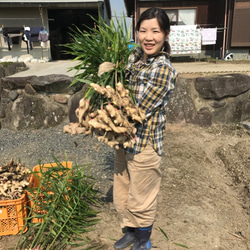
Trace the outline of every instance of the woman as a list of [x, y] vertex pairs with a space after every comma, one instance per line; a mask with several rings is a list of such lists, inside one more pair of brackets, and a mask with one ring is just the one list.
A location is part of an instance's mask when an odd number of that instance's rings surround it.
[[123, 237], [114, 244], [114, 249], [123, 249], [134, 243], [131, 250], [147, 250], [151, 248], [150, 236], [155, 218], [156, 211], [157, 195], [159, 191], [161, 179], [160, 164], [163, 146], [163, 132], [166, 120], [165, 115], [165, 107], [175, 86], [177, 74], [175, 70], [171, 65], [169, 61], [170, 46], [167, 41], [169, 35], [170, 29], [169, 19], [164, 10], [155, 8], [150, 8], [141, 15], [136, 28], [140, 45], [141, 48], [136, 48], [129, 58], [129, 62], [126, 68], [126, 76], [129, 81], [129, 85], [134, 94], [138, 105], [146, 113], [146, 118], [142, 124], [137, 124], [136, 145], [132, 148], [120, 149], [116, 151], [115, 160], [114, 185], [114, 203], [121, 221], [121, 227], [125, 233]]

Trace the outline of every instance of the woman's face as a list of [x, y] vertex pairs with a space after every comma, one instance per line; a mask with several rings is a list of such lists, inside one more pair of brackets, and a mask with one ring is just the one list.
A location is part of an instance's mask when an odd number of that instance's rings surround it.
[[152, 18], [154, 19], [150, 19], [142, 21], [139, 29], [138, 34], [139, 42], [141, 46], [144, 53], [144, 61], [148, 56], [153, 55], [161, 51], [162, 48], [165, 40], [167, 39], [168, 35], [163, 32], [160, 28], [159, 24], [156, 18]]

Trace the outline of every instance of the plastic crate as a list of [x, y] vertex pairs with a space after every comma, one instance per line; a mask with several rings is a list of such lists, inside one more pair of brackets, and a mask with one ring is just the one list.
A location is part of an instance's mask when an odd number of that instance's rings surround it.
[[[0, 236], [7, 235], [15, 235], [19, 233], [19, 231], [23, 229], [25, 224], [25, 218], [27, 218], [28, 210], [25, 206], [27, 205], [28, 199], [26, 194], [22, 194], [21, 198], [13, 200], [6, 200], [0, 201]], [[25, 228], [24, 232], [26, 232], [28, 228]]]
[[[29, 181], [30, 184], [29, 185], [30, 188], [34, 188], [39, 187], [39, 176], [43, 175], [42, 174], [40, 171], [40, 166], [38, 165], [36, 165], [33, 169], [34, 172], [37, 172], [37, 178], [35, 175], [31, 175], [31, 177]], [[48, 164], [43, 164], [42, 167], [42, 172], [46, 171], [47, 168], [55, 167], [58, 166], [58, 163], [50, 163]], [[30, 204], [30, 208], [31, 206], [34, 210], [35, 208], [36, 213], [43, 214], [47, 213], [39, 208], [40, 207], [33, 208], [34, 205], [32, 200], [31, 199], [29, 200]], [[68, 162], [70, 161], [66, 162], [61, 162], [60, 165], [61, 163], [64, 167], [71, 168], [72, 168], [72, 162]], [[41, 218], [33, 218], [32, 221], [34, 223], [41, 222], [44, 220]], [[43, 200], [43, 197], [41, 193], [38, 198], [38, 199]], [[27, 193], [31, 196], [33, 195], [31, 193]], [[52, 195], [52, 192], [51, 193]]]

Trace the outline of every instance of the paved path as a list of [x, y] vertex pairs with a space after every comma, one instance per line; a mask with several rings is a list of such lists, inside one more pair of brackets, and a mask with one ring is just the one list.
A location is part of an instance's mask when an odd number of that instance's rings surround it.
[[242, 63], [236, 64], [238, 63], [223, 62], [217, 63], [219, 64], [204, 62], [190, 62], [186, 63], [173, 63], [173, 65], [179, 74], [180, 73], [197, 73], [216, 72], [224, 73], [231, 72], [237, 72], [246, 73], [246, 72], [250, 73], [250, 62], [248, 63]]
[[25, 63], [29, 69], [25, 71], [20, 72], [13, 75], [10, 77], [21, 77], [34, 75], [39, 76], [41, 76], [53, 74], [63, 74], [72, 77], [75, 75], [76, 71], [69, 71], [69, 68], [79, 64], [79, 62], [68, 60], [62, 60], [60, 61], [55, 61], [43, 63], [33, 63], [29, 62]]
[[[196, 73], [215, 72], [219, 72], [223, 73], [232, 72], [250, 73], [250, 63], [234, 63], [224, 62], [226, 63], [221, 62], [217, 64], [213, 63], [203, 62], [189, 62], [187, 63], [173, 63], [173, 67], [174, 66], [178, 73]], [[29, 76], [33, 75], [40, 76], [52, 74], [64, 74], [73, 77], [77, 71], [69, 71], [69, 67], [70, 68], [80, 63], [76, 61], [66, 60], [60, 61], [55, 61], [44, 63], [25, 63], [29, 69], [25, 71], [14, 74], [12, 77], [18, 77]]]

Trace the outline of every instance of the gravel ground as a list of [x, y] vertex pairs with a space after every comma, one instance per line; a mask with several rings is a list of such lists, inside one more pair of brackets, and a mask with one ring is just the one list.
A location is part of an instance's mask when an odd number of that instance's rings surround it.
[[113, 170], [114, 150], [99, 142], [90, 136], [63, 134], [63, 126], [69, 122], [65, 121], [64, 123], [57, 126], [57, 127], [31, 131], [13, 131], [5, 129], [0, 129], [0, 165], [3, 165], [10, 161], [11, 157], [16, 162], [20, 161], [24, 165], [32, 169], [34, 166], [38, 165], [39, 160], [44, 164], [54, 162], [52, 155], [53, 155], [60, 161], [65, 161], [66, 157], [70, 161], [79, 165], [88, 165], [87, 169], [91, 170], [91, 175], [96, 178], [96, 186], [103, 194], [105, 200], [109, 202], [112, 197]]

